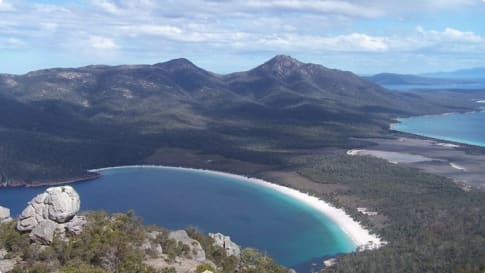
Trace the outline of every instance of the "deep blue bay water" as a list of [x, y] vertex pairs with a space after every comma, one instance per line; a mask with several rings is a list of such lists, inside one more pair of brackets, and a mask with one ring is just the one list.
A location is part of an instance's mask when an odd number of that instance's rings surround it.
[[403, 132], [415, 134], [428, 137], [456, 142], [485, 147], [485, 111], [480, 112], [458, 113], [439, 115], [422, 116], [398, 119], [398, 123], [392, 124], [391, 129]]
[[[273, 189], [250, 183], [242, 179], [187, 169], [132, 167], [102, 170], [103, 177], [93, 181], [78, 183], [73, 185], [81, 197], [81, 210], [98, 210], [103, 209], [109, 212], [125, 212], [133, 208], [136, 214], [143, 218], [145, 224], [155, 224], [171, 229], [182, 229], [192, 225], [204, 232], [220, 232], [231, 236], [232, 240], [245, 247], [253, 247], [266, 252], [283, 265], [309, 271], [309, 261], [316, 258], [355, 251], [355, 245], [341, 229], [328, 218], [313, 208]], [[13, 216], [19, 215], [29, 200], [46, 189], [46, 187], [38, 188], [0, 188], [0, 205], [10, 208]]]

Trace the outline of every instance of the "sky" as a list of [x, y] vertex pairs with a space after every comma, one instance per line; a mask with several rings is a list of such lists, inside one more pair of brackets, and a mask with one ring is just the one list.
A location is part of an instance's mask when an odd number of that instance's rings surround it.
[[152, 64], [182, 57], [189, 59], [197, 65], [217, 73], [226, 73], [250, 69], [278, 54], [289, 55], [304, 62], [309, 62], [366, 75], [382, 72], [388, 72], [413, 74], [426, 72], [449, 71], [464, 68], [485, 67], [485, 0], [247, 0], [30, 0], [0, 0], [0, 73], [22, 74], [33, 70], [56, 67], [75, 67], [96, 64], [116, 65], [121, 64]]

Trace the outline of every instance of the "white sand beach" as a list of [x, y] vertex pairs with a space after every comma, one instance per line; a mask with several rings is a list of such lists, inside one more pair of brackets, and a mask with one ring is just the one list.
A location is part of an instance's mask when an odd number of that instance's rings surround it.
[[455, 163], [450, 162], [449, 164], [452, 168], [463, 171], [466, 171], [466, 168]]
[[449, 148], [459, 148], [460, 146], [460, 145], [449, 143], [435, 142], [435, 145]]
[[386, 242], [382, 240], [376, 235], [372, 234], [359, 223], [346, 213], [343, 209], [337, 208], [318, 198], [291, 188], [279, 185], [260, 179], [216, 171], [190, 168], [147, 165], [141, 165], [139, 166], [127, 166], [113, 167], [90, 170], [92, 172], [97, 172], [105, 170], [137, 167], [148, 168], [175, 169], [187, 170], [212, 174], [221, 175], [227, 177], [241, 179], [245, 181], [276, 190], [281, 193], [291, 197], [311, 207], [320, 212], [329, 218], [341, 228], [349, 237], [355, 245], [357, 251], [361, 251], [369, 249], [376, 249], [386, 244]]

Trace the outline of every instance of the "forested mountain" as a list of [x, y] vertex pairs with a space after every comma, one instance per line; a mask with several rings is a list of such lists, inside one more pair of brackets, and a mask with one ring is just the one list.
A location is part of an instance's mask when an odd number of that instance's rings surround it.
[[[200, 154], [210, 154], [228, 159], [269, 166], [280, 166], [284, 163], [282, 150], [289, 148], [298, 149], [349, 145], [352, 136], [371, 136], [386, 131], [390, 120], [399, 115], [405, 115], [468, 110], [474, 106], [454, 101], [435, 102], [415, 94], [400, 94], [386, 90], [349, 72], [341, 71], [314, 64], [306, 64], [287, 56], [278, 56], [249, 71], [224, 75], [208, 72], [185, 59], [178, 59], [153, 65], [92, 66], [68, 69], [49, 69], [31, 72], [24, 75], [0, 75], [0, 180], [5, 184], [33, 184], [55, 180], [66, 180], [90, 177], [86, 170], [106, 166], [144, 163], [194, 165], [201, 164]], [[195, 154], [195, 159], [182, 158], [180, 151], [173, 151], [174, 147]]]

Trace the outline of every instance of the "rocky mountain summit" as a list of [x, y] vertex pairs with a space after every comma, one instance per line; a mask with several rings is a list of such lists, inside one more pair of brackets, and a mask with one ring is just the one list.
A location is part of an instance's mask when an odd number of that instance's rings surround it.
[[79, 211], [80, 207], [80, 198], [76, 191], [71, 186], [56, 187], [48, 188], [45, 192], [38, 195], [31, 200], [21, 214], [17, 223], [17, 229], [22, 232], [26, 231], [30, 231], [30, 237], [33, 241], [37, 241], [46, 244], [52, 243], [55, 234], [65, 238], [65, 231], [75, 234], [80, 234], [86, 222], [85, 217], [76, 215]]

